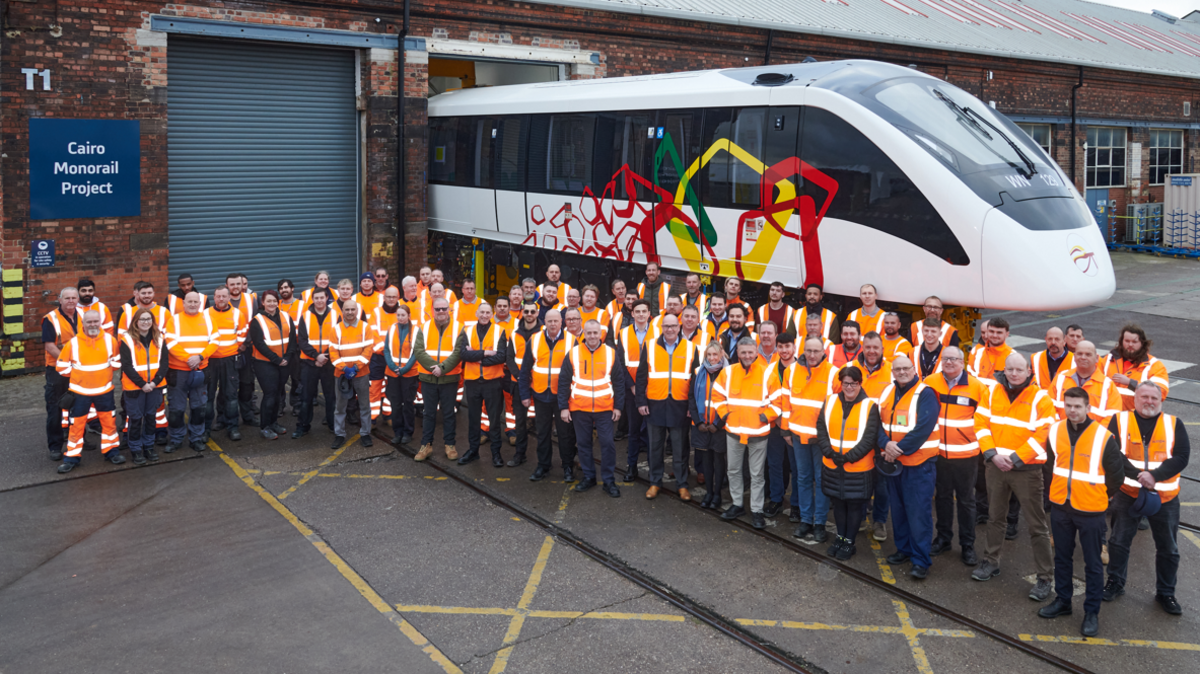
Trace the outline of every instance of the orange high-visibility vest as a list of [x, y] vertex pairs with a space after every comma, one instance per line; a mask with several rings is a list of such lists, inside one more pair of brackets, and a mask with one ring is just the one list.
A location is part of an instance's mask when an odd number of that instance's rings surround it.
[[[1132, 363], [1122, 358], [1114, 358], [1111, 353], [1105, 359], [1104, 368], [1105, 374], [1111, 378], [1113, 374], [1122, 374], [1139, 383], [1149, 381], [1158, 385], [1165, 400], [1169, 392], [1169, 376], [1165, 365], [1154, 356], [1148, 356], [1146, 361], [1139, 363]], [[1121, 396], [1123, 410], [1134, 410], [1134, 390], [1118, 385], [1117, 389]]]
[[[788, 330], [790, 326], [794, 323], [796, 311], [792, 306], [784, 304], [785, 314], [785, 318], [782, 325], [777, 325], [777, 335], [781, 335]], [[768, 303], [761, 306], [757, 309], [757, 324], [760, 325], [769, 319], [770, 304]]]
[[202, 311], [194, 315], [189, 315], [185, 313], [173, 315], [166, 337], [169, 354], [169, 368], [173, 370], [186, 371], [191, 369], [188, 365], [188, 358], [195, 355], [201, 356], [200, 369], [206, 368], [209, 359], [218, 347], [218, 335], [207, 312]]
[[[416, 336], [418, 331], [416, 325], [410, 322], [408, 336], [401, 345], [399, 339], [400, 325], [394, 322], [388, 330], [385, 339], [390, 346], [392, 355], [400, 365], [401, 369], [406, 366], [412, 357]], [[414, 367], [405, 372], [404, 377], [413, 377], [418, 376], [419, 370]], [[391, 377], [399, 376], [389, 368], [385, 368], [385, 375]]]
[[899, 355], [905, 355], [911, 360], [913, 356], [913, 346], [905, 339], [898, 335], [894, 338], [890, 339], [885, 335], [881, 335], [883, 350], [883, 359], [890, 363]]
[[[329, 354], [335, 338], [335, 327], [340, 321], [337, 313], [328, 309], [324, 321], [318, 321], [318, 317], [310, 310], [304, 310], [301, 320], [304, 326], [308, 344], [320, 354]], [[315, 360], [301, 350], [301, 359], [309, 361]]]
[[572, 377], [569, 404], [569, 411], [599, 412], [612, 411], [614, 407], [614, 395], [612, 377], [617, 352], [610, 346], [602, 344], [593, 352], [585, 344], [579, 343], [570, 350], [569, 356], [572, 367]]
[[[922, 391], [928, 387], [923, 383], [918, 383], [903, 394], [899, 400], [895, 399], [895, 382], [888, 385], [880, 396], [879, 403], [882, 428], [891, 441], [900, 442], [916, 427], [917, 422], [919, 397]], [[897, 460], [904, 466], [917, 466], [938, 454], [939, 441], [935, 433], [931, 432], [929, 437], [912, 455], [901, 455]]]
[[[835, 394], [826, 399], [823, 412], [832, 449], [840, 454], [848, 454], [862, 439], [862, 435], [866, 429], [871, 409], [875, 406], [875, 402], [869, 398], [856, 402], [848, 415], [844, 415], [840, 394]], [[842, 465], [846, 472], [864, 472], [874, 468], [874, 452], [870, 452], [856, 462]], [[822, 457], [823, 464], [830, 469], [836, 469], [837, 465], [829, 457]]]
[[1044, 390], [1049, 391], [1053, 386], [1054, 380], [1057, 374], [1074, 369], [1074, 354], [1065, 350], [1065, 354], [1054, 377], [1049, 373], [1048, 356], [1046, 349], [1032, 354], [1030, 366], [1035, 385]]
[[847, 321], [854, 321], [860, 325], [860, 334], [864, 335], [870, 331], [874, 331], [882, 335], [884, 331], [883, 327], [883, 323], [886, 312], [877, 306], [878, 311], [873, 317], [865, 315], [862, 308], [853, 310], [847, 317]]
[[354, 299], [365, 316], [370, 317], [373, 313], [382, 303], [383, 297], [380, 292], [374, 291], [369, 295], [365, 295], [361, 291], [354, 294]]
[[575, 340], [571, 334], [564, 331], [553, 347], [548, 346], [544, 328], [532, 336], [530, 340], [531, 357], [535, 360], [532, 364], [532, 390], [537, 393], [543, 393], [549, 390], [556, 395], [558, 390], [558, 379], [561, 369], [562, 361], [575, 344]]
[[[158, 374], [162, 351], [165, 347], [165, 341], [161, 334], [147, 346], [127, 332], [121, 338], [128, 349], [133, 360], [133, 367], [146, 383], [150, 383]], [[122, 372], [122, 391], [138, 391], [142, 388], [135, 384]], [[156, 388], [161, 388], [167, 384], [165, 378]]]
[[[881, 359], [879, 367], [874, 372], [868, 372], [865, 364], [859, 357], [849, 364], [859, 370], [862, 375], [862, 390], [874, 401], [878, 404], [882, 393], [892, 381], [892, 371], [891, 364], [885, 359]], [[841, 382], [835, 378], [834, 387], [835, 393], [841, 390]]]
[[861, 342], [859, 351], [852, 356], [847, 354], [842, 344], [832, 345], [828, 346], [826, 350], [826, 358], [834, 367], [839, 368], [850, 363], [855, 362], [859, 354], [861, 354]]
[[1044, 447], [1050, 426], [1057, 420], [1052, 402], [1046, 393], [1031, 383], [1019, 395], [1015, 401], [1011, 401], [1003, 386], [999, 384], [991, 388], [988, 407], [989, 416], [985, 425], [975, 428], [981, 453], [994, 448], [998, 454], [1009, 456], [1017, 455], [1025, 465], [1046, 463], [1047, 458]]
[[[164, 307], [155, 303], [148, 309], [155, 318], [155, 322], [160, 331], [165, 334], [171, 315], [169, 311]], [[117, 336], [131, 329], [133, 315], [140, 309], [135, 305], [124, 305], [119, 325], [117, 327]]]
[[384, 344], [385, 338], [391, 326], [396, 323], [397, 319], [396, 311], [390, 312], [386, 311], [385, 305], [381, 304], [373, 313], [371, 323], [372, 333], [372, 337], [375, 343], [374, 348], [374, 352], [378, 354], [382, 354], [384, 350]]
[[990, 389], [978, 379], [968, 374], [966, 384], [958, 384], [949, 389], [944, 373], [925, 378], [924, 382], [938, 393], [941, 406], [938, 425], [934, 432], [939, 442], [939, 454], [942, 458], [955, 459], [974, 457], [980, 453], [976, 430], [980, 427], [986, 427], [990, 414], [988, 407], [990, 400]]
[[702, 292], [698, 295], [694, 303], [690, 302], [688, 293], [685, 292], [679, 296], [684, 308], [688, 306], [695, 306], [699, 312], [700, 316], [703, 317], [708, 307], [709, 296]]
[[[634, 323], [620, 329], [617, 345], [621, 346], [625, 365], [631, 380], [636, 380], [636, 371], [640, 364], [642, 345], [638, 340]], [[651, 342], [656, 336], [652, 326], [648, 325], [644, 339]]]
[[696, 357], [696, 349], [688, 342], [681, 340], [677, 343], [673, 353], [669, 353], [656, 337], [652, 342], [646, 342], [642, 355], [647, 358], [647, 386], [646, 395], [648, 400], [661, 401], [669, 399], [679, 401], [687, 401], [691, 373]]
[[610, 323], [623, 313], [624, 303], [623, 299], [614, 299], [608, 303], [604, 309], [610, 318]]
[[[44, 319], [50, 322], [56, 333], [55, 346], [61, 350], [76, 334], [76, 329], [59, 310], [55, 309], [47, 314]], [[49, 368], [55, 367], [59, 358], [53, 355], [46, 349], [45, 354], [45, 366]], [[75, 318], [77, 327], [82, 333], [82, 314], [77, 314]]]
[[1055, 455], [1055, 463], [1052, 482], [1049, 491], [1049, 501], [1061, 505], [1068, 504], [1075, 509], [1084, 512], [1105, 512], [1109, 505], [1102, 459], [1105, 446], [1111, 434], [1097, 422], [1091, 422], [1079, 437], [1074, 446], [1070, 444], [1067, 420], [1056, 421], [1049, 431], [1050, 446]]
[[368, 376], [370, 358], [373, 352], [374, 341], [371, 334], [371, 328], [360, 319], [352, 327], [339, 322], [333, 325], [333, 337], [330, 344], [329, 355], [334, 366], [336, 377], [341, 377], [346, 367], [357, 366], [356, 378]]
[[581, 316], [583, 326], [590, 320], [595, 320], [601, 324], [603, 328], [607, 329], [610, 322], [611, 318], [607, 311], [597, 306], [590, 311], [585, 309], [581, 305], [579, 309]]
[[278, 303], [278, 310], [289, 315], [294, 324], [297, 320], [303, 307], [303, 301], [293, 296], [292, 300], [286, 302], [281, 299]]
[[[923, 343], [923, 327], [925, 322], [924, 319], [919, 321], [914, 321], [911, 326], [911, 344], [916, 345]], [[948, 323], [943, 321], [941, 327], [940, 336], [940, 340], [944, 348], [951, 345], [952, 337], [956, 334], [956, 330]]]
[[218, 311], [215, 306], [211, 306], [204, 311], [208, 314], [217, 336], [217, 349], [209, 358], [226, 358], [234, 356], [238, 353], [239, 347], [244, 343], [248, 330], [248, 323], [247, 316], [238, 309], [232, 306], [226, 311]]
[[432, 303], [427, 301], [427, 295], [419, 292], [417, 296], [414, 300], [406, 300], [403, 297], [398, 301], [409, 309], [410, 323], [415, 326], [419, 326], [433, 319], [432, 314]]
[[[1124, 411], [1116, 415], [1121, 435], [1117, 438], [1121, 451], [1139, 471], [1149, 471], [1159, 468], [1163, 462], [1172, 457], [1175, 441], [1176, 417], [1165, 413], [1160, 414], [1151, 437], [1149, 448], [1143, 446], [1140, 432], [1133, 411]], [[1174, 499], [1179, 493], [1179, 473], [1167, 479], [1156, 482], [1155, 489], [1164, 503]], [[1137, 498], [1141, 484], [1135, 480], [1125, 477], [1121, 488], [1127, 495]]]
[[462, 299], [460, 299], [451, 306], [452, 319], [460, 324], [465, 328], [471, 328], [477, 323], [476, 312], [478, 308], [482, 303], [482, 299], [478, 295], [473, 303], [469, 303]]
[[[659, 286], [658, 297], [650, 300], [657, 299], [658, 305], [657, 309], [661, 313], [665, 311], [667, 299], [670, 295], [671, 284], [663, 280]], [[638, 298], [645, 299], [645, 283], [639, 283], [637, 287]]]
[[[493, 323], [489, 323], [483, 339], [481, 340], [476, 329], [477, 323], [468, 327], [464, 326], [468, 344], [467, 348], [471, 350], [499, 350], [500, 344], [505, 332]], [[505, 364], [482, 366], [480, 362], [463, 362], [463, 380], [490, 380], [502, 378], [504, 373]]]
[[[280, 325], [277, 325], [263, 314], [257, 314], [254, 318], [258, 322], [263, 333], [264, 341], [273, 353], [282, 358], [288, 348], [293, 327], [290, 317], [286, 313], [278, 312], [280, 319]], [[253, 349], [255, 359], [263, 361], [269, 361], [268, 357], [260, 353], [257, 349]]]
[[[167, 309], [171, 314], [184, 313], [184, 299], [179, 297], [173, 293], [168, 293], [167, 298]], [[197, 291], [193, 291], [200, 295], [201, 299], [200, 312], [204, 311], [207, 304], [207, 296]]]
[[109, 332], [114, 332], [115, 323], [110, 309], [102, 302], [94, 298], [90, 305], [84, 305], [81, 303], [77, 305], [77, 311], [82, 319], [82, 314], [88, 311], [93, 310], [97, 311], [102, 317], [101, 329]]
[[1000, 347], [994, 347], [982, 345], [976, 345], [972, 350], [968, 362], [968, 372], [985, 383], [995, 382], [995, 374], [1004, 370], [1006, 359], [1013, 353], [1013, 349], [1005, 343]]
[[[443, 362], [452, 355], [457, 337], [462, 329], [461, 325], [453, 321], [449, 322], [444, 329], [439, 329], [432, 319], [421, 327], [424, 349], [426, 353], [438, 363]], [[462, 370], [461, 359], [451, 372], [443, 372], [443, 376], [461, 374]], [[420, 374], [433, 374], [418, 361], [417, 366]]]
[[247, 324], [256, 312], [257, 302], [257, 294], [252, 292], [244, 292], [235, 298], [231, 297], [231, 304], [241, 312], [247, 318]]
[[511, 381], [517, 381], [521, 370], [523, 366], [523, 362], [527, 341], [531, 335], [523, 335], [517, 328], [522, 323], [518, 322], [512, 331], [510, 347], [513, 349], [513, 355], [516, 371], [508, 373]]
[[83, 334], [78, 334], [65, 344], [56, 363], [56, 368], [60, 375], [69, 378], [69, 390], [79, 395], [88, 396], [100, 395], [113, 391], [113, 378], [112, 371], [120, 368], [119, 351], [114, 338], [108, 333], [102, 331], [95, 339]]
[[[828, 338], [834, 321], [834, 315], [832, 311], [822, 308], [821, 313], [821, 335], [823, 339]], [[796, 335], [802, 335], [807, 333], [807, 322], [808, 314], [807, 305], [800, 307], [795, 317], [796, 331]]]
[[[757, 358], [748, 369], [736, 362], [724, 368], [713, 387], [712, 395], [717, 413], [726, 417], [725, 431], [733, 435], [737, 435], [741, 443], [747, 443], [750, 437], [762, 437], [768, 435], [771, 424], [783, 413], [780, 407], [782, 392], [779, 378], [774, 370], [766, 365], [761, 358]], [[766, 417], [765, 423], [759, 418], [760, 414]]]
[[[1098, 366], [1090, 378], [1083, 382], [1082, 388], [1089, 394], [1089, 418], [1098, 423], [1107, 423], [1110, 418], [1122, 410], [1123, 405], [1118, 387], [1103, 372]], [[1076, 369], [1064, 371], [1060, 370], [1059, 374], [1049, 392], [1060, 420], [1066, 418], [1063, 398], [1065, 391], [1076, 386]]]
[[[924, 380], [932, 378], [942, 373], [942, 356], [945, 346], [938, 353], [934, 369], [929, 375], [922, 378]], [[920, 358], [922, 353], [924, 353], [924, 345], [917, 346], [912, 359], [916, 369], [920, 377], [921, 369]]]
[[790, 366], [786, 372], [783, 384], [785, 389], [786, 409], [784, 416], [788, 430], [799, 437], [801, 443], [809, 443], [816, 438], [817, 430], [817, 419], [825, 400], [833, 393], [836, 370], [829, 361], [824, 359], [817, 366], [810, 368], [797, 361]]

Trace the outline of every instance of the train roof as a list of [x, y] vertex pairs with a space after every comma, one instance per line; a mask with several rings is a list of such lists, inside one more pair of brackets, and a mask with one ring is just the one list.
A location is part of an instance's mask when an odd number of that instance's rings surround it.
[[[749, 91], [781, 87], [816, 87], [838, 92], [863, 89], [881, 80], [898, 77], [929, 77], [909, 68], [870, 60], [844, 60], [598, 79], [552, 82], [454, 90], [429, 98], [429, 111], [431, 116], [587, 111], [701, 107], [720, 107], [719, 101], [726, 105], [763, 104], [747, 96]], [[767, 87], [757, 84], [763, 74], [784, 80]]]
[[1159, 11], [1149, 12], [1153, 2], [1147, 1], [1145, 12], [1074, 0], [530, 0], [535, 3], [712, 23], [896, 44], [938, 50], [945, 50], [1200, 79], [1200, 23], [1193, 12], [1182, 20]]

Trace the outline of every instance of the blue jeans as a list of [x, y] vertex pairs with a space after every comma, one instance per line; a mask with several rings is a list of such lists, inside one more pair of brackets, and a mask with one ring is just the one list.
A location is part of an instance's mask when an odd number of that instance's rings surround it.
[[[175, 370], [171, 373], [174, 383], [170, 385], [168, 392], [168, 409], [169, 435], [171, 443], [181, 443], [185, 436], [194, 442], [200, 442], [204, 435], [207, 403], [207, 384], [204, 370], [184, 371]], [[184, 411], [189, 411], [186, 428], [184, 424]]]
[[884, 478], [887, 483], [891, 509], [894, 515], [893, 524], [894, 539], [897, 551], [910, 556], [914, 565], [928, 568], [932, 565], [931, 552], [931, 543], [933, 532], [933, 501], [936, 483], [937, 462], [936, 457], [914, 467], [905, 466], [899, 476]]
[[[1177, 539], [1180, 517], [1180, 498], [1164, 503], [1156, 514], [1148, 518], [1152, 537], [1156, 547], [1156, 594], [1164, 596], [1174, 596], [1178, 569], [1180, 561]], [[1108, 578], [1117, 580], [1121, 587], [1125, 585], [1130, 546], [1138, 531], [1138, 520], [1127, 512], [1134, 502], [1133, 498], [1121, 491], [1114, 498], [1111, 510], [1113, 514], [1113, 527], [1109, 542], [1110, 560], [1108, 567]]]
[[822, 454], [815, 444], [802, 443], [795, 435], [792, 440], [795, 471], [794, 470], [793, 497], [798, 506], [801, 522], [824, 526], [828, 516], [829, 502], [821, 487], [822, 463]]
[[[785, 497], [789, 483], [794, 483], [795, 459], [787, 441], [782, 436], [780, 429], [772, 428], [768, 436], [767, 451], [768, 477], [769, 487], [768, 500], [777, 503], [782, 503]], [[790, 502], [791, 508], [797, 508], [800, 502], [793, 486]]]

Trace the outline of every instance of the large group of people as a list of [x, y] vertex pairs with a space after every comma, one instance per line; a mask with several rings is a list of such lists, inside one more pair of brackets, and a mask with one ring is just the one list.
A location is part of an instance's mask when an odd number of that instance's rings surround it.
[[[979, 582], [999, 575], [1004, 541], [1017, 538], [1019, 516], [1025, 513], [1036, 582], [1029, 594], [1047, 619], [1071, 613], [1073, 556], [1078, 544], [1085, 560], [1084, 636], [1096, 635], [1100, 603], [1124, 594], [1131, 541], [1140, 529], [1150, 528], [1156, 548], [1156, 601], [1171, 615], [1183, 612], [1174, 595], [1178, 564], [1179, 478], [1190, 457], [1184, 424], [1161, 409], [1170, 384], [1164, 364], [1150, 354], [1151, 342], [1140, 326], [1125, 325], [1112, 351], [1102, 355], [1077, 324], [1046, 331], [1045, 348], [1027, 359], [1007, 345], [1010, 326], [1002, 316], [980, 322], [978, 344], [967, 344], [944, 319], [942, 301], [930, 296], [906, 337], [899, 314], [878, 306], [875, 286], [863, 285], [860, 306], [842, 318], [825, 306], [821, 286], [806, 286], [801, 306], [789, 306], [783, 284], [771, 283], [766, 304], [754, 308], [741, 298], [742, 281], [726, 278], [722, 292], [706, 293], [700, 275], [688, 274], [679, 293], [651, 262], [634, 292], [616, 278], [607, 306], [597, 286], [570, 287], [552, 264], [542, 284], [529, 277], [490, 303], [478, 295], [473, 279], [462, 280], [458, 298], [440, 271], [427, 267], [391, 286], [384, 268], [333, 284], [325, 271], [299, 296], [291, 279], [256, 294], [243, 274], [232, 274], [206, 298], [184, 274], [162, 305], [152, 284], [139, 281], [130, 300], [111, 309], [98, 300], [91, 279], [59, 292], [59, 306], [45, 316], [47, 435], [51, 457], [65, 474], [80, 462], [89, 425], [99, 432], [99, 448], [107, 461], [124, 463], [123, 446], [139, 465], [184, 445], [202, 452], [214, 431], [240, 441], [243, 423], [269, 441], [289, 432], [281, 423], [290, 391], [295, 439], [311, 433], [319, 389], [333, 448], [344, 446], [355, 421], [361, 444], [372, 445], [372, 427], [390, 422], [394, 445], [410, 443], [422, 414], [417, 462], [432, 457], [440, 412], [444, 455], [461, 465], [477, 461], [485, 434], [495, 468], [523, 465], [533, 433], [537, 464], [529, 479], [540, 482], [553, 471], [555, 443], [564, 480], [619, 498], [618, 471], [626, 484], [638, 477], [642, 453], [646, 455], [649, 500], [672, 483], [679, 499], [690, 501], [693, 481], [706, 487], [700, 505], [761, 529], [788, 505], [796, 539], [828, 546], [826, 554], [844, 562], [856, 555], [859, 531], [886, 541], [889, 515], [896, 551], [886, 559], [920, 581], [957, 538], [960, 558]], [[468, 442], [460, 455], [456, 435], [457, 415], [465, 406]], [[616, 440], [627, 439], [624, 470], [617, 465]], [[117, 421], [114, 379], [122, 386], [120, 425]], [[502, 435], [516, 450], [505, 462]]]

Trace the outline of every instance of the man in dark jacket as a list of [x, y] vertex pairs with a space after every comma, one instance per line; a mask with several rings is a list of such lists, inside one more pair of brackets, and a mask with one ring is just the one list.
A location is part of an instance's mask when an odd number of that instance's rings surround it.
[[[601, 470], [602, 490], [612, 498], [620, 497], [620, 492], [615, 483], [615, 449], [613, 428], [624, 407], [624, 387], [613, 383], [613, 373], [620, 374], [625, 368], [620, 351], [603, 343], [604, 328], [597, 320], [589, 320], [583, 327], [583, 340], [573, 348], [563, 360], [558, 381], [558, 404], [562, 421], [573, 425], [583, 478], [573, 489], [579, 492], [585, 491], [597, 485], [593, 446], [593, 430], [601, 446]], [[578, 360], [580, 372], [575, 371]]]
[[665, 460], [664, 451], [666, 442], [670, 440], [677, 488], [681, 500], [691, 500], [688, 484], [689, 448], [685, 442], [684, 430], [687, 419], [688, 391], [699, 361], [694, 345], [679, 338], [679, 317], [667, 312], [662, 318], [662, 336], [642, 345], [636, 380], [637, 409], [649, 423], [649, 474], [651, 486], [645, 495], [647, 499], [654, 499], [662, 487]]
[[313, 418], [313, 408], [319, 383], [325, 402], [325, 425], [333, 432], [336, 395], [336, 382], [333, 365], [329, 355], [329, 347], [334, 331], [334, 325], [338, 319], [328, 308], [333, 294], [328, 288], [318, 288], [312, 294], [311, 303], [302, 313], [297, 323], [297, 340], [300, 350], [301, 395], [297, 425], [292, 435], [293, 440], [302, 437], [310, 431]]
[[[463, 372], [463, 390], [467, 408], [468, 424], [468, 450], [457, 460], [460, 466], [479, 458], [482, 416], [485, 404], [489, 419], [489, 439], [494, 467], [504, 467], [501, 452], [501, 433], [504, 411], [502, 389], [504, 378], [503, 366], [507, 361], [508, 342], [503, 329], [492, 322], [492, 306], [483, 301], [476, 309], [476, 326], [464, 328], [458, 337], [456, 349], [461, 353], [461, 361], [464, 365]], [[474, 337], [468, 333], [474, 329]]]
[[532, 299], [526, 299], [520, 305], [520, 317], [515, 328], [510, 336], [506, 367], [515, 423], [514, 436], [515, 456], [507, 462], [507, 467], [517, 467], [525, 462], [528, 445], [528, 418], [529, 410], [524, 404], [519, 385], [519, 377], [527, 342], [541, 329], [540, 312], [537, 301]]
[[744, 305], [735, 305], [727, 308], [726, 312], [728, 319], [728, 329], [719, 336], [726, 358], [732, 362], [737, 359], [736, 349], [738, 341], [744, 337], [752, 336], [746, 325], [747, 312]]

